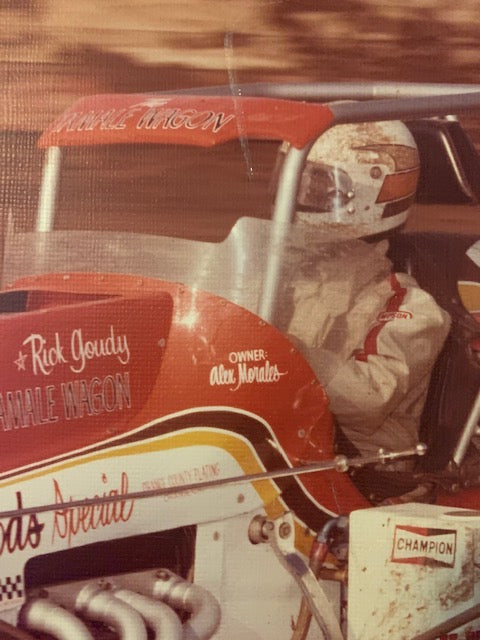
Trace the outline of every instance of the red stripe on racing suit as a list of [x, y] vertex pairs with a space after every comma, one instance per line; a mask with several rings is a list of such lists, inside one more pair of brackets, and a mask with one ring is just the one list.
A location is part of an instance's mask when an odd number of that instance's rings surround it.
[[[385, 325], [389, 320], [386, 318], [379, 319], [366, 336], [364, 343], [363, 349], [355, 352], [355, 359], [363, 362], [367, 361], [369, 355], [378, 355], [378, 338], [379, 334]], [[384, 312], [389, 313], [399, 311], [400, 307], [404, 301], [407, 291], [406, 287], [402, 287], [394, 273], [390, 274], [390, 284], [394, 293], [385, 306]], [[382, 313], [380, 313], [378, 318], [382, 318]]]

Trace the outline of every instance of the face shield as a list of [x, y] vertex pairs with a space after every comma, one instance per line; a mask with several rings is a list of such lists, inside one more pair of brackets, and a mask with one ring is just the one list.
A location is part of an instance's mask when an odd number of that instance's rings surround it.
[[[303, 171], [298, 193], [296, 208], [297, 212], [314, 213], [329, 213], [335, 216], [335, 212], [345, 211], [354, 196], [353, 182], [348, 173], [338, 166], [307, 160]], [[285, 153], [279, 153], [272, 177], [271, 190], [273, 196], [285, 159]]]
[[305, 168], [304, 168], [297, 198], [297, 210], [301, 212], [333, 213], [346, 208], [354, 196], [353, 183], [349, 175], [339, 167], [311, 161], [307, 161]]

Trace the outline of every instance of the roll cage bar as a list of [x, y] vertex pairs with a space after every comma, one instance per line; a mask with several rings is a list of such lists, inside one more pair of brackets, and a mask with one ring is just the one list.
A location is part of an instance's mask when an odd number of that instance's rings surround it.
[[176, 94], [205, 95], [256, 96], [319, 102], [343, 100], [368, 100], [398, 98], [414, 98], [475, 92], [480, 91], [480, 85], [474, 84], [395, 82], [362, 82], [348, 82], [272, 83], [250, 83], [210, 86], [177, 90]]
[[[167, 93], [99, 95], [81, 99], [59, 117], [40, 138], [39, 147], [47, 148], [35, 231], [49, 231], [53, 229], [62, 147], [73, 146], [126, 143], [158, 143], [209, 146], [244, 137], [287, 141], [291, 144], [279, 178], [272, 219], [273, 231], [260, 314], [267, 321], [271, 321], [277, 296], [282, 258], [281, 248], [288, 233], [288, 225], [293, 219], [297, 192], [304, 163], [314, 141], [325, 131], [336, 124], [446, 115], [480, 108], [480, 85], [459, 85], [376, 83], [274, 85], [266, 84], [242, 85], [185, 90], [172, 95]], [[363, 100], [323, 104], [328, 101], [347, 98]]]

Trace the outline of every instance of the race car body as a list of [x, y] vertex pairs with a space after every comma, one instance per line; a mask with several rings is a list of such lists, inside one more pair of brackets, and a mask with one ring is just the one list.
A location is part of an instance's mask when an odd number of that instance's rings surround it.
[[[291, 225], [302, 168], [313, 142], [334, 124], [403, 118], [418, 137], [421, 151], [459, 124], [430, 118], [480, 107], [480, 92], [465, 87], [428, 96], [426, 85], [418, 96], [334, 102], [330, 86], [320, 98], [312, 90], [284, 87], [285, 95], [224, 96], [222, 92], [93, 96], [80, 100], [58, 118], [39, 140], [47, 156], [34, 231], [7, 233], [1, 306], [2, 364], [0, 379], [0, 556], [0, 613], [5, 637], [237, 638], [322, 637], [330, 639], [419, 638], [454, 637], [469, 640], [480, 633], [477, 554], [480, 532], [478, 473], [470, 461], [478, 422], [477, 325], [477, 238], [452, 236], [451, 245], [473, 264], [470, 273], [432, 282], [413, 250], [423, 242], [436, 248], [450, 238], [406, 234], [389, 250], [394, 266], [412, 272], [454, 319], [449, 341], [438, 362], [426, 407], [436, 424], [424, 424], [422, 436], [429, 448], [425, 464], [399, 479], [406, 486], [399, 498], [375, 507], [357, 487], [348, 470], [393, 459], [422, 456], [424, 446], [350, 459], [338, 454], [328, 397], [313, 369], [285, 331], [282, 314], [287, 276], [300, 261], [308, 235]], [[185, 149], [228, 149], [241, 163], [248, 182], [254, 182], [256, 166], [248, 140], [261, 141], [261, 154], [272, 158], [281, 141], [290, 145], [274, 197], [273, 214], [233, 216], [219, 242], [182, 230], [208, 226], [210, 211], [181, 213], [162, 187], [170, 172], [188, 183], [174, 194], [182, 204], [198, 166], [184, 156]], [[73, 171], [89, 148], [107, 156], [113, 149], [117, 174], [135, 203], [136, 178], [150, 173], [160, 192], [155, 201], [157, 234], [94, 228], [84, 202], [108, 216], [109, 200], [121, 201], [113, 190], [99, 195]], [[466, 409], [453, 411], [444, 362], [469, 368]], [[466, 154], [450, 161], [452, 183], [467, 201], [477, 197], [470, 170], [458, 173]], [[161, 156], [154, 170], [127, 150], [134, 147]], [[215, 173], [230, 177], [231, 165], [226, 161]], [[132, 180], [123, 173], [121, 162], [132, 163]], [[422, 189], [427, 198], [433, 181], [426, 177]], [[328, 243], [336, 238], [323, 233], [315, 240]], [[62, 183], [62, 166], [74, 181]], [[452, 343], [464, 354], [452, 359]], [[445, 426], [449, 410], [459, 415]], [[207, 188], [197, 175], [194, 189]], [[445, 148], [461, 144], [448, 137]], [[410, 504], [416, 498], [437, 504]]]

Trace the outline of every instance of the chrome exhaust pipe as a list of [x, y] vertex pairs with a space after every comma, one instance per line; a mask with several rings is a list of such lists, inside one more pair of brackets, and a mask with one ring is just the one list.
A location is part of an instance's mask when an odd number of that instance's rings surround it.
[[120, 640], [147, 640], [147, 633], [145, 625], [141, 616], [132, 606], [114, 596], [108, 587], [104, 588], [94, 584], [87, 584], [79, 593], [75, 603], [75, 610], [89, 619], [102, 622], [113, 628], [119, 636]]
[[[29, 625], [47, 623], [43, 622], [36, 623], [33, 614], [40, 616], [41, 607], [50, 608], [52, 622], [58, 610], [68, 619], [82, 626], [84, 635], [78, 632], [60, 635], [58, 631], [50, 633], [61, 640], [72, 637], [76, 640], [93, 640], [84, 624], [69, 611], [74, 611], [84, 618], [101, 622], [113, 628], [121, 640], [147, 640], [147, 627], [153, 631], [156, 640], [162, 638], [173, 640], [208, 640], [215, 632], [220, 624], [221, 612], [219, 603], [209, 591], [180, 577], [167, 569], [162, 569], [156, 572], [138, 572], [90, 582], [75, 582], [48, 588], [52, 600], [36, 599], [49, 605], [39, 604], [31, 614], [25, 605], [25, 614]], [[174, 609], [190, 613], [188, 620], [182, 625]], [[55, 629], [62, 628], [60, 624], [53, 622]], [[40, 626], [31, 627], [40, 631], [44, 629]]]
[[182, 640], [183, 636], [183, 629], [180, 620], [176, 614], [167, 604], [132, 591], [128, 589], [121, 588], [113, 591], [113, 595], [129, 605], [139, 612], [145, 622], [146, 626], [153, 631], [155, 640]]
[[189, 618], [183, 625], [183, 640], [206, 640], [214, 634], [220, 623], [221, 611], [219, 603], [209, 591], [180, 577], [165, 568], [153, 573], [144, 572], [125, 575], [114, 579], [116, 583], [143, 594], [160, 600], [175, 609], [186, 611], [191, 614]]
[[83, 622], [72, 613], [47, 598], [39, 598], [30, 599], [21, 609], [19, 615], [19, 626], [31, 631], [46, 633], [60, 640], [71, 640], [73, 637], [76, 640], [94, 640], [92, 636]]
[[185, 610], [191, 614], [189, 619], [183, 625], [184, 632], [183, 636], [184, 640], [207, 640], [214, 634], [220, 623], [221, 615], [220, 605], [214, 596], [206, 589], [185, 580], [168, 570], [162, 569], [157, 572], [157, 579], [155, 583], [154, 595], [173, 608]]

